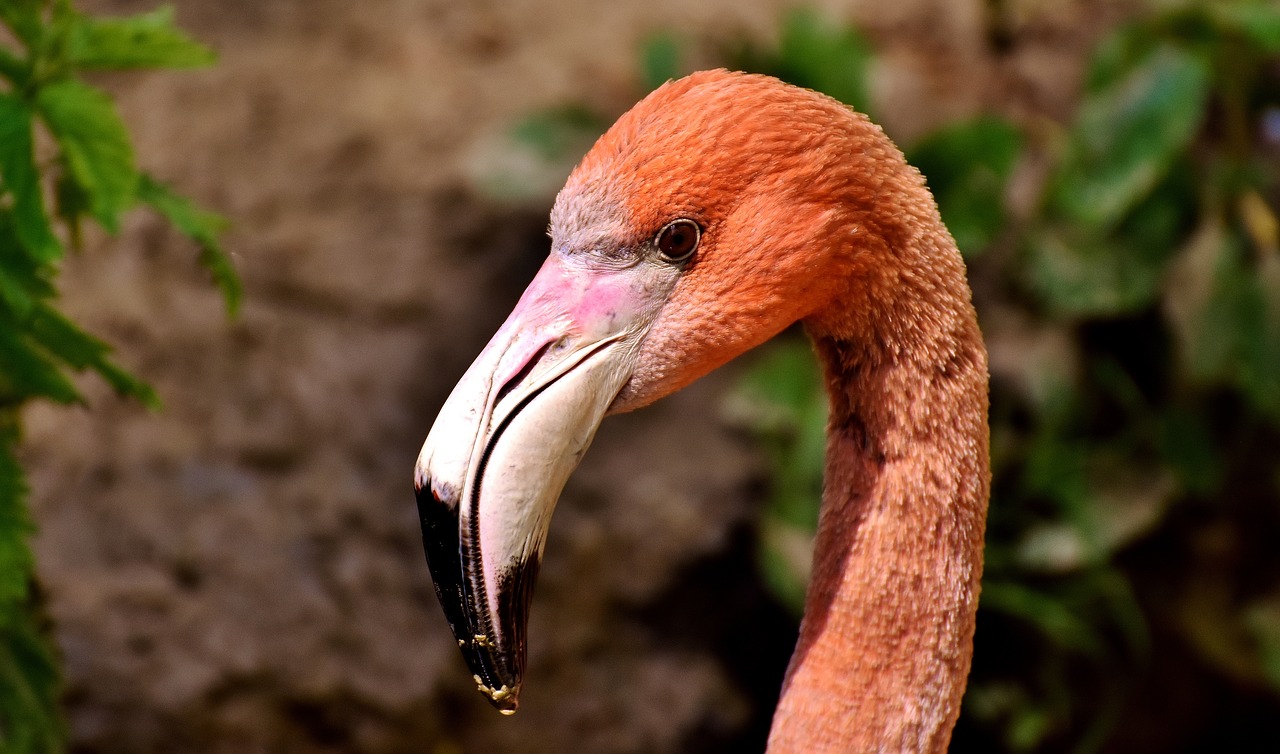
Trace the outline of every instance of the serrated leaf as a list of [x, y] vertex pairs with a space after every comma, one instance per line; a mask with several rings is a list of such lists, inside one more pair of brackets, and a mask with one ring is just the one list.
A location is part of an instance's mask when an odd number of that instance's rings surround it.
[[939, 130], [916, 145], [909, 153], [909, 161], [924, 174], [937, 201], [943, 219], [964, 254], [970, 258], [992, 241], [1005, 221], [1004, 200], [1005, 186], [1022, 148], [1022, 135], [1011, 123], [997, 118], [988, 117], [961, 123]]
[[27, 754], [58, 754], [66, 749], [67, 730], [61, 715], [60, 702], [62, 691], [56, 656], [50, 645], [47, 624], [36, 617], [35, 608], [25, 602], [0, 606], [0, 732], [3, 751]]
[[82, 330], [49, 306], [38, 305], [34, 310], [28, 324], [32, 338], [49, 353], [75, 370], [89, 369], [99, 374], [120, 394], [138, 399], [150, 408], [158, 409], [160, 404], [159, 398], [151, 387], [110, 360], [111, 349], [107, 344]]
[[77, 15], [72, 20], [67, 39], [67, 53], [69, 61], [82, 68], [101, 68], [116, 69], [154, 67], [176, 68], [206, 66], [216, 61], [216, 55], [210, 48], [196, 41], [173, 24], [173, 7], [165, 6], [148, 13], [124, 18], [100, 19]]
[[110, 98], [103, 92], [80, 82], [67, 80], [51, 84], [41, 89], [37, 96], [37, 108], [62, 151], [67, 169], [87, 194], [91, 211], [98, 221], [110, 232], [118, 231], [120, 213], [130, 207], [135, 200], [138, 178], [129, 136]]
[[57, 312], [46, 306], [40, 306], [34, 310], [26, 325], [35, 341], [48, 351], [73, 369], [82, 370], [100, 361], [111, 351], [107, 344], [83, 331]]
[[243, 293], [242, 285], [238, 274], [230, 257], [219, 245], [201, 245], [198, 261], [209, 272], [222, 294], [228, 316], [234, 317], [238, 313]]
[[0, 429], [0, 612], [26, 598], [33, 560], [26, 541], [33, 529], [27, 512], [26, 501], [28, 490], [22, 468], [14, 455], [15, 433], [11, 427]]
[[[22, 319], [29, 315], [35, 304], [35, 300], [26, 283], [27, 271], [20, 268], [20, 260], [25, 259], [17, 254], [0, 253], [0, 301], [16, 319]], [[5, 235], [0, 227], [0, 240]]]
[[54, 363], [30, 344], [22, 335], [18, 323], [0, 318], [0, 396], [20, 400], [32, 397], [44, 397], [59, 403], [67, 404], [81, 402], [81, 398], [74, 386]]
[[1148, 56], [1145, 61], [1113, 84], [1087, 97], [1071, 130], [1065, 160], [1054, 177], [1052, 196], [1054, 206], [1070, 221], [1098, 230], [1110, 229], [1153, 190], [1195, 136], [1206, 112], [1210, 79], [1207, 65], [1198, 57], [1166, 45]]
[[61, 246], [51, 228], [44, 206], [38, 172], [34, 161], [32, 123], [32, 112], [25, 103], [10, 95], [0, 94], [0, 173], [3, 189], [12, 195], [12, 216], [15, 233], [25, 253], [35, 260], [49, 263], [61, 256]]
[[179, 231], [196, 242], [200, 249], [199, 261], [209, 271], [222, 294], [229, 314], [234, 316], [238, 309], [243, 293], [241, 282], [230, 258], [221, 247], [219, 236], [230, 224], [221, 215], [201, 209], [188, 199], [179, 195], [163, 184], [144, 174], [139, 182], [138, 195], [139, 200], [150, 206], [171, 222]]
[[19, 285], [8, 275], [0, 271], [0, 300], [18, 317], [27, 316], [34, 304], [32, 299], [23, 288]]
[[54, 295], [54, 290], [47, 278], [56, 268], [41, 263], [24, 254], [5, 251], [18, 249], [21, 245], [13, 225], [12, 212], [0, 208], [0, 300], [19, 318], [27, 316], [36, 298], [47, 298]]

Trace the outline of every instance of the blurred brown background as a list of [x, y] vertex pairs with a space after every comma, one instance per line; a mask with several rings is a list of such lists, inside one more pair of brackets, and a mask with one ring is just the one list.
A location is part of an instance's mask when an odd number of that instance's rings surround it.
[[[696, 40], [771, 39], [787, 3], [770, 0], [509, 1], [179, 0], [178, 22], [222, 56], [210, 70], [104, 77], [134, 134], [141, 165], [235, 222], [227, 240], [246, 285], [243, 315], [231, 323], [180, 239], [148, 215], [133, 215], [119, 238], [98, 238], [65, 268], [68, 313], [117, 346], [121, 361], [154, 382], [166, 404], [154, 415], [87, 379], [91, 410], [30, 409], [26, 449], [40, 530], [34, 545], [68, 678], [70, 718], [76, 750], [88, 752], [569, 752], [735, 751], [759, 747], [794, 634], [794, 621], [757, 583], [749, 532], [764, 475], [758, 448], [723, 425], [718, 410], [734, 366], [652, 409], [608, 422], [564, 495], [551, 534], [532, 621], [529, 675], [519, 715], [501, 718], [475, 693], [437, 605], [421, 551], [410, 482], [413, 459], [442, 399], [507, 311], [545, 253], [545, 216], [552, 196], [511, 206], [484, 199], [473, 184], [494, 136], [531, 109], [575, 100], [617, 115], [637, 96], [636, 48], [654, 30], [674, 30]], [[989, 110], [1024, 118], [1064, 115], [1078, 90], [1085, 53], [1099, 34], [1132, 11], [1133, 2], [1008, 0], [1015, 50], [992, 49], [985, 1], [975, 0], [817, 2], [825, 16], [864, 29], [878, 50], [872, 83], [889, 134], [906, 140], [947, 119]], [[138, 12], [153, 2], [83, 2], [88, 12]]]

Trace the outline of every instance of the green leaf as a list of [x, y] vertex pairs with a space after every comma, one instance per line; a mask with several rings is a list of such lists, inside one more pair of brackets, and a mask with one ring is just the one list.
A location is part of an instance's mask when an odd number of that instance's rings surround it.
[[1078, 617], [1073, 609], [1062, 601], [1019, 583], [1005, 582], [985, 582], [982, 586], [981, 603], [982, 608], [999, 612], [1025, 621], [1059, 646], [1089, 656], [1098, 656], [1102, 654], [1105, 643], [1097, 631], [1084, 620]]
[[242, 284], [230, 258], [221, 247], [219, 236], [228, 226], [228, 221], [220, 215], [199, 208], [188, 199], [179, 195], [163, 184], [144, 174], [139, 182], [138, 198], [161, 214], [181, 232], [196, 242], [200, 249], [199, 261], [210, 273], [223, 295], [229, 315], [235, 316], [242, 298]]
[[1280, 601], [1274, 594], [1269, 598], [1265, 598], [1248, 607], [1243, 613], [1241, 622], [1252, 639], [1257, 651], [1258, 661], [1258, 668], [1275, 690], [1280, 690]]
[[61, 256], [61, 246], [51, 228], [45, 211], [38, 172], [34, 162], [32, 127], [32, 113], [25, 103], [10, 95], [0, 94], [0, 176], [3, 180], [3, 186], [13, 197], [12, 214], [16, 235], [24, 251], [33, 259], [42, 262], [50, 262]]
[[643, 82], [647, 90], [653, 90], [670, 80], [680, 77], [685, 71], [683, 66], [679, 39], [673, 34], [666, 32], [651, 36], [642, 46], [641, 63]]
[[108, 358], [112, 350], [108, 345], [80, 329], [51, 307], [41, 305], [36, 307], [29, 322], [31, 335], [45, 350], [72, 368], [78, 370], [90, 369], [104, 378], [119, 394], [135, 398], [152, 409], [160, 409], [159, 397], [149, 385], [118, 366]]
[[1171, 407], [1159, 417], [1157, 442], [1165, 462], [1178, 474], [1179, 482], [1191, 493], [1208, 497], [1217, 492], [1222, 484], [1225, 465], [1222, 452], [1204, 416], [1199, 413], [1179, 407]]
[[868, 71], [873, 55], [869, 42], [853, 28], [836, 26], [823, 21], [816, 12], [801, 10], [790, 13], [784, 24], [778, 56], [776, 75], [786, 81], [824, 93], [864, 113], [869, 112], [871, 106], [867, 80]]
[[69, 244], [72, 249], [79, 250], [83, 241], [82, 219], [90, 213], [91, 197], [74, 177], [64, 170], [57, 177], [54, 188], [55, 206], [55, 214], [67, 227]]
[[1207, 108], [1210, 78], [1207, 65], [1197, 56], [1166, 46], [1149, 55], [1143, 63], [1109, 86], [1088, 96], [1081, 105], [1081, 112], [1070, 133], [1065, 159], [1053, 179], [1052, 203], [1067, 219], [1099, 231], [1111, 228], [1153, 190], [1196, 135]]
[[770, 461], [769, 495], [760, 522], [760, 563], [765, 582], [774, 595], [798, 614], [802, 609], [812, 558], [812, 539], [817, 527], [825, 457], [827, 402], [810, 344], [801, 338], [783, 338], [763, 350], [739, 386], [727, 399], [723, 410], [729, 420], [750, 429], [767, 450]]
[[67, 729], [61, 715], [60, 703], [62, 690], [56, 655], [49, 642], [47, 621], [40, 620], [29, 603], [0, 605], [0, 750], [24, 754], [60, 754], [66, 750]]
[[3, 0], [0, 4], [0, 19], [14, 34], [21, 41], [28, 46], [33, 46], [39, 41], [42, 31], [41, 8], [43, 4], [41, 0]]
[[27, 255], [9, 251], [18, 249], [21, 245], [16, 233], [11, 211], [0, 209], [0, 301], [20, 318], [28, 316], [36, 298], [50, 298], [56, 293], [47, 278], [57, 269], [53, 266], [44, 264], [32, 259]]
[[[1194, 310], [1186, 313], [1175, 332], [1183, 339], [1182, 350], [1187, 370], [1193, 379], [1206, 380], [1225, 376], [1242, 351], [1242, 340], [1255, 324], [1251, 324], [1253, 307], [1250, 303], [1252, 282], [1243, 262], [1244, 251], [1240, 239], [1233, 234], [1222, 232], [1210, 239], [1212, 246], [1206, 244], [1204, 249], [1192, 248], [1187, 254], [1201, 254], [1205, 257], [1198, 272], [1206, 276], [1207, 287], [1195, 300], [1188, 303]], [[1181, 294], [1179, 290], [1170, 292], [1170, 296]]]
[[793, 433], [799, 428], [799, 418], [815, 399], [823, 402], [821, 378], [812, 348], [806, 340], [795, 338], [784, 338], [772, 344], [760, 354], [744, 380], [743, 387], [752, 403], [763, 403], [783, 411], [769, 420], [764, 414], [752, 419], [757, 429], [773, 432]]
[[70, 27], [67, 44], [68, 60], [82, 68], [110, 68], [115, 69], [153, 67], [198, 67], [212, 64], [216, 59], [215, 53], [208, 47], [194, 40], [173, 24], [173, 8], [165, 6], [148, 13], [125, 18], [96, 19], [76, 14]]
[[909, 161], [925, 175], [936, 199], [943, 219], [963, 253], [968, 257], [975, 255], [993, 240], [1005, 221], [1004, 200], [1005, 186], [1022, 148], [1022, 134], [1010, 123], [998, 118], [986, 117], [946, 127], [928, 136], [910, 151]]
[[8, 409], [0, 409], [0, 750], [19, 752], [59, 751], [57, 744], [62, 728], [57, 716], [57, 675], [48, 646], [33, 625], [28, 600], [34, 561], [27, 541], [34, 529], [27, 510], [28, 491], [23, 470], [14, 453], [17, 442], [15, 415]]
[[758, 554], [759, 566], [767, 588], [798, 617], [803, 613], [805, 596], [812, 570], [814, 531], [812, 527], [798, 526], [778, 519], [767, 513], [759, 521], [760, 550]]
[[1280, 54], [1280, 8], [1270, 3], [1245, 4], [1218, 2], [1210, 5], [1210, 11], [1220, 23], [1251, 41], [1265, 54]]
[[551, 108], [532, 113], [516, 123], [511, 132], [512, 138], [519, 143], [531, 148], [543, 159], [549, 161], [561, 160], [567, 156], [580, 154], [584, 143], [588, 144], [604, 132], [608, 124], [597, 114], [582, 106], [571, 105]]
[[1152, 192], [1132, 208], [1116, 226], [1106, 233], [1064, 223], [1046, 225], [1029, 236], [1031, 245], [1026, 272], [1035, 292], [1055, 313], [1076, 316], [1109, 316], [1134, 312], [1150, 304], [1158, 297], [1165, 282], [1170, 262], [1177, 256], [1197, 211], [1194, 181], [1189, 177], [1192, 172], [1181, 159]]
[[1280, 255], [1265, 251], [1253, 259], [1245, 239], [1232, 229], [1210, 222], [1190, 241], [1175, 266], [1165, 297], [1165, 309], [1170, 328], [1177, 340], [1181, 365], [1191, 384], [1228, 385], [1240, 391], [1256, 411], [1280, 425]]
[[1089, 62], [1084, 81], [1085, 91], [1092, 94], [1100, 93], [1120, 82], [1149, 57], [1160, 44], [1160, 38], [1150, 23], [1136, 22], [1120, 27], [1105, 37], [1095, 48]]
[[1269, 258], [1250, 271], [1249, 290], [1247, 297], [1247, 319], [1243, 321], [1242, 350], [1238, 371], [1238, 381], [1242, 389], [1259, 411], [1270, 416], [1273, 422], [1280, 424], [1280, 258]]
[[1030, 287], [1054, 313], [1071, 316], [1109, 316], [1135, 311], [1149, 304], [1159, 294], [1162, 268], [1131, 247], [1107, 239], [1071, 233], [1059, 228], [1058, 232], [1041, 232], [1033, 236], [1027, 248], [1027, 264], [1024, 271]]
[[1006, 735], [1011, 748], [1016, 751], [1032, 751], [1041, 746], [1046, 738], [1053, 732], [1053, 728], [1060, 723], [1054, 709], [1028, 704], [1016, 712], [1010, 721]]
[[0, 401], [6, 402], [34, 397], [44, 397], [63, 404], [81, 402], [81, 398], [74, 386], [53, 362], [29, 343], [22, 335], [17, 323], [0, 317]]
[[784, 339], [764, 351], [726, 407], [726, 411], [753, 431], [769, 452], [772, 478], [766, 515], [795, 528], [812, 532], [816, 529], [825, 460], [827, 401], [811, 347], [804, 339]]
[[[26, 316], [31, 310], [34, 305], [34, 301], [23, 287], [19, 284], [7, 273], [0, 272], [0, 300], [18, 317]], [[0, 260], [8, 261], [1, 256]]]
[[16, 433], [12, 427], [2, 427], [0, 431], [0, 615], [13, 604], [26, 600], [33, 561], [27, 540], [33, 529], [26, 507], [26, 498], [28, 490], [22, 468], [14, 455], [15, 437]]
[[37, 96], [38, 109], [60, 147], [68, 170], [88, 196], [91, 211], [101, 224], [112, 233], [118, 231], [120, 214], [134, 203], [138, 180], [132, 148], [128, 134], [110, 98], [104, 93], [80, 82], [67, 80], [43, 87]]
[[27, 84], [29, 77], [29, 70], [27, 64], [7, 50], [0, 48], [0, 75], [9, 81], [15, 90], [22, 88]]

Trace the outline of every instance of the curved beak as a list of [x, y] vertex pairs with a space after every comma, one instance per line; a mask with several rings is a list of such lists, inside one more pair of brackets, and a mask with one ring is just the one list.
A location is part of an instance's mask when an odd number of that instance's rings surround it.
[[426, 556], [445, 615], [479, 688], [502, 713], [515, 712], [526, 656], [525, 633], [531, 598], [552, 511], [569, 476], [579, 462], [615, 396], [630, 377], [638, 347], [671, 285], [668, 279], [641, 264], [621, 269], [593, 269], [553, 252], [511, 314], [448, 397], [423, 446], [414, 474]]

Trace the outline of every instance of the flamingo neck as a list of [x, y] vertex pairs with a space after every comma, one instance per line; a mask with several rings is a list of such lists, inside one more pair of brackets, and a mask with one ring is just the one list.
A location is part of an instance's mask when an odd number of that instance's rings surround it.
[[957, 717], [969, 669], [982, 565], [982, 547], [989, 485], [986, 358], [958, 255], [946, 236], [941, 275], [919, 292], [898, 291], [897, 306], [884, 319], [894, 327], [844, 338], [809, 327], [825, 371], [831, 405], [823, 501], [815, 546], [814, 565], [799, 641], [787, 674], [769, 742], [769, 754], [866, 751], [945, 752]]

